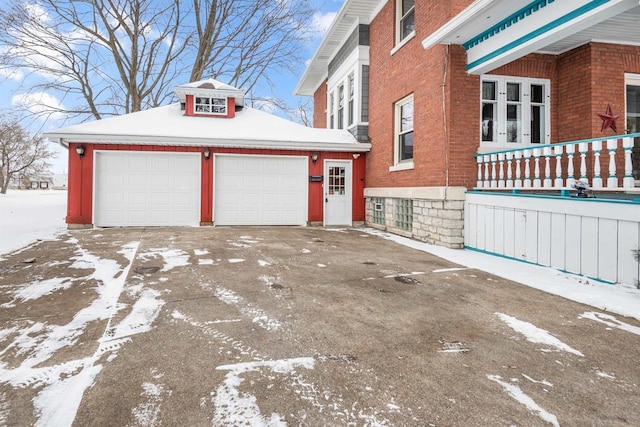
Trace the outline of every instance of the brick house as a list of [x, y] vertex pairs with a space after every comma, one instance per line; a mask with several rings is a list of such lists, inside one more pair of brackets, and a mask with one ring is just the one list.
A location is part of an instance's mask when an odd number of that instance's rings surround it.
[[[296, 86], [297, 95], [314, 96], [314, 126], [349, 130], [358, 140], [372, 143], [366, 158], [366, 224], [417, 239], [454, 248], [465, 247], [573, 271], [613, 282], [639, 276], [637, 264], [627, 261], [627, 251], [640, 244], [640, 209], [632, 200], [640, 170], [639, 144], [640, 116], [640, 6], [637, 1], [613, 0], [475, 0], [428, 1], [424, 0], [346, 0]], [[585, 205], [569, 205], [579, 200], [567, 200], [567, 189], [582, 179], [600, 194], [617, 195], [617, 203], [606, 212], [617, 212], [625, 217], [601, 215], [582, 220]], [[615, 222], [609, 230], [595, 224], [599, 250], [614, 254], [615, 272], [601, 274], [590, 270], [600, 256], [577, 243], [581, 259], [571, 259], [575, 240], [591, 242], [585, 230], [569, 231], [577, 214], [581, 224]], [[567, 206], [560, 213], [555, 207], [543, 212], [534, 206], [555, 197], [554, 206]], [[610, 234], [616, 235], [616, 248], [600, 244]], [[475, 199], [482, 196], [502, 197], [485, 204]], [[633, 236], [620, 248], [621, 236]]]
[[267, 225], [306, 225], [311, 222], [329, 225], [351, 225], [364, 220], [364, 155], [371, 145], [359, 142], [346, 130], [320, 129], [310, 128], [246, 106], [243, 91], [212, 79], [176, 86], [177, 103], [138, 112], [50, 131], [44, 135], [69, 149], [68, 200], [66, 222], [70, 228], [129, 226]]

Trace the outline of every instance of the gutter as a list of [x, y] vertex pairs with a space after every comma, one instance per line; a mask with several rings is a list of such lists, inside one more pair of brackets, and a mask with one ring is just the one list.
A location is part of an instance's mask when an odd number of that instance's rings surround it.
[[96, 134], [62, 134], [61, 133], [43, 133], [44, 136], [68, 149], [70, 143], [101, 144], [115, 145], [120, 144], [201, 147], [238, 148], [257, 149], [268, 149], [329, 151], [340, 152], [369, 152], [371, 148], [371, 143], [345, 142], [312, 142], [306, 143], [302, 141], [288, 140], [260, 141], [245, 139], [217, 139], [213, 140], [209, 138], [179, 138], [131, 135], [107, 136]]

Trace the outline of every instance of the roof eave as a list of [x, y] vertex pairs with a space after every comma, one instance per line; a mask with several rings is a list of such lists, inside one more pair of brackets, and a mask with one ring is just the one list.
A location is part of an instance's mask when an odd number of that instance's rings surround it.
[[371, 12], [366, 16], [362, 15], [354, 16], [353, 8], [358, 7], [353, 3], [360, 3], [356, 0], [345, 0], [335, 18], [324, 35], [322, 40], [304, 71], [294, 91], [294, 95], [307, 96], [312, 96], [328, 75], [328, 59], [320, 58], [322, 56], [330, 58], [341, 48], [341, 42], [333, 47], [328, 47], [337, 26], [345, 19], [352, 19], [356, 18], [360, 23], [369, 24], [380, 11], [386, 3], [386, 0], [364, 1], [366, 7], [371, 6], [371, 8], [366, 10]]
[[429, 49], [438, 44], [462, 44], [467, 40], [462, 40], [454, 42], [447, 39], [456, 31], [467, 24], [486, 9], [498, 0], [477, 0], [437, 30], [424, 39], [422, 43], [424, 49]]
[[344, 152], [368, 152], [371, 148], [371, 143], [309, 142], [289, 140], [269, 140], [229, 139], [193, 138], [128, 135], [79, 134], [45, 133], [44, 136], [67, 148], [72, 143], [122, 144], [147, 145], [199, 146], [233, 148], [264, 149], [307, 150]]

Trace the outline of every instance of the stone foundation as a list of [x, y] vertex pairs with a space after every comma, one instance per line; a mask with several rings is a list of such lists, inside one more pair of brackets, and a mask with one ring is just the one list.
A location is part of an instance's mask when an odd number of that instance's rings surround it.
[[[401, 188], [365, 188], [366, 210], [366, 225], [372, 227], [428, 243], [457, 249], [464, 247], [464, 202], [466, 187], [403, 187]], [[401, 213], [406, 212], [406, 203], [402, 205], [403, 200], [410, 200], [410, 205], [412, 209], [411, 224], [406, 223]]]

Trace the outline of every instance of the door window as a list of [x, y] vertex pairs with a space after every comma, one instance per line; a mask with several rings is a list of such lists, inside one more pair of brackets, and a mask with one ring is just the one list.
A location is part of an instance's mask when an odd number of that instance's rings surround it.
[[339, 166], [331, 166], [329, 168], [328, 195], [345, 195], [345, 167]]

